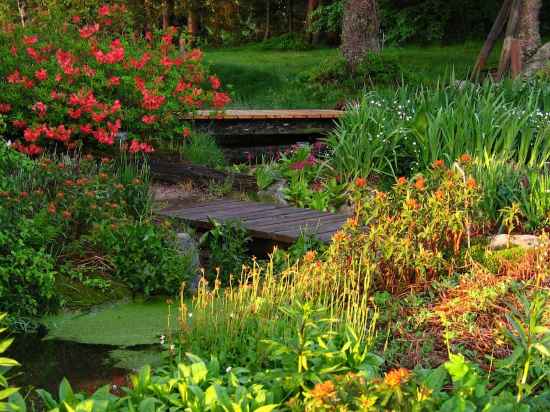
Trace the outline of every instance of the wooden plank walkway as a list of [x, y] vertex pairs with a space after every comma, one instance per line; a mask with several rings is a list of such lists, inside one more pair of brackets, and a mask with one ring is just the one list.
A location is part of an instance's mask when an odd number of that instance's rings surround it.
[[194, 204], [183, 207], [167, 208], [157, 213], [161, 216], [180, 219], [195, 227], [202, 229], [211, 229], [210, 218], [222, 222], [228, 220], [240, 220], [251, 236], [255, 238], [272, 240], [283, 243], [293, 243], [303, 233], [313, 234], [324, 242], [329, 242], [335, 232], [340, 229], [350, 216], [342, 214], [336, 214], [306, 209], [262, 203], [225, 199], [220, 199], [212, 201]]
[[187, 117], [188, 120], [301, 120], [312, 119], [335, 120], [341, 118], [345, 112], [338, 110], [308, 109], [288, 110], [228, 110], [221, 112], [215, 112], [208, 110], [200, 110]]

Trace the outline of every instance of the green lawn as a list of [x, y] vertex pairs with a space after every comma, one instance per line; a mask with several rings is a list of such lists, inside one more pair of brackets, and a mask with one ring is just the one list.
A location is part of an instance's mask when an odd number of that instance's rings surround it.
[[[296, 79], [301, 72], [314, 68], [327, 59], [336, 59], [339, 49], [317, 49], [309, 51], [267, 51], [253, 46], [239, 48], [206, 50], [205, 56], [213, 71], [219, 75], [225, 84], [231, 86], [234, 99], [232, 108], [310, 108], [329, 107], [337, 102], [324, 102], [312, 96]], [[438, 46], [394, 48], [385, 48], [384, 54], [397, 57], [404, 70], [413, 74], [424, 82], [434, 82], [439, 78], [446, 77], [454, 70], [458, 79], [465, 78], [472, 66], [481, 47], [481, 43], [471, 42], [467, 44], [442, 47]], [[498, 51], [493, 53], [491, 64], [495, 65]]]

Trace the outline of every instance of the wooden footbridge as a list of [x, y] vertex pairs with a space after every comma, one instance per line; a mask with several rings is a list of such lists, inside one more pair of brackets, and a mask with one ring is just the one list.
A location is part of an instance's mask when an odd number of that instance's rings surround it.
[[227, 199], [217, 200], [180, 207], [176, 206], [165, 209], [157, 213], [162, 217], [167, 217], [179, 219], [198, 229], [208, 230], [212, 228], [211, 219], [221, 222], [229, 220], [238, 220], [242, 222], [243, 226], [253, 238], [269, 240], [285, 244], [293, 243], [303, 233], [310, 234], [325, 242], [329, 242], [332, 237], [345, 223], [349, 216], [344, 214], [336, 214], [287, 206]]
[[223, 112], [214, 112], [206, 110], [196, 112], [186, 118], [193, 123], [195, 129], [212, 135], [216, 138], [219, 144], [225, 147], [236, 147], [262, 145], [279, 145], [290, 144], [300, 141], [311, 141], [323, 136], [333, 128], [336, 121], [344, 115], [345, 111], [335, 110], [227, 110]]

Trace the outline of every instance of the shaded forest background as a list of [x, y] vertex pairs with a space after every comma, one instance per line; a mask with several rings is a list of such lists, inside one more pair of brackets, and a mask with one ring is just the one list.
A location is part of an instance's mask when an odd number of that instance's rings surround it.
[[[202, 46], [238, 45], [283, 36], [299, 37], [309, 43], [339, 44], [342, 12], [342, 0], [122, 0], [115, 3], [125, 3], [131, 12], [134, 24], [146, 30], [160, 29], [169, 25], [187, 28], [194, 40]], [[503, 0], [378, 0], [381, 19], [381, 39], [385, 45], [422, 44], [447, 44], [484, 38], [490, 29]], [[84, 17], [98, 6], [97, 0], [4, 0], [0, 6], [0, 19], [2, 23], [33, 22], [54, 18], [58, 15], [78, 14]], [[550, 2], [545, 2], [541, 17], [543, 35], [550, 35]]]

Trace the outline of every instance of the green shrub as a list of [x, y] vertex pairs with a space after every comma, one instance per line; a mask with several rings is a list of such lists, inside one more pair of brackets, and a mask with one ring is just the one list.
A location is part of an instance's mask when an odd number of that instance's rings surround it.
[[55, 259], [43, 250], [39, 250], [16, 243], [12, 243], [12, 250], [5, 256], [0, 255], [0, 309], [14, 315], [27, 317], [38, 316], [42, 314], [44, 309], [52, 309], [57, 300], [55, 289], [55, 278], [57, 274], [55, 270]]
[[259, 44], [259, 48], [263, 50], [291, 51], [303, 51], [311, 49], [313, 47], [308, 43], [307, 43], [302, 35], [295, 33], [289, 33], [285, 34], [265, 40]]
[[137, 292], [142, 292], [147, 296], [158, 294], [176, 295], [180, 289], [183, 281], [188, 282], [194, 274], [192, 268], [192, 256], [182, 251], [178, 250], [174, 234], [166, 228], [144, 221], [138, 222], [130, 221], [116, 223], [102, 223], [95, 226], [91, 234], [81, 240], [85, 250], [89, 247], [99, 251], [113, 267], [113, 278], [122, 281]]
[[204, 165], [215, 168], [223, 167], [226, 163], [224, 155], [213, 136], [202, 133], [193, 133], [190, 137], [186, 139], [181, 149], [181, 153], [183, 158], [195, 164]]
[[228, 284], [231, 276], [239, 277], [242, 271], [242, 266], [246, 263], [247, 259], [248, 244], [251, 239], [240, 221], [234, 220], [229, 220], [222, 223], [214, 220], [210, 220], [213, 228], [201, 237], [200, 244], [209, 251], [209, 266], [212, 277], [216, 277], [216, 272], [223, 285]]

